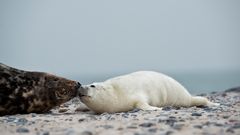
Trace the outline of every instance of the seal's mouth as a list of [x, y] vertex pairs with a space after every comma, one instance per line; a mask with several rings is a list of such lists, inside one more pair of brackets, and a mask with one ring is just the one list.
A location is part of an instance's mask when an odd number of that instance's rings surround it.
[[83, 95], [79, 95], [81, 101], [84, 103], [88, 102], [91, 98], [91, 96]]
[[84, 94], [79, 93], [79, 96], [80, 98], [85, 97], [90, 97], [88, 98], [92, 97]]

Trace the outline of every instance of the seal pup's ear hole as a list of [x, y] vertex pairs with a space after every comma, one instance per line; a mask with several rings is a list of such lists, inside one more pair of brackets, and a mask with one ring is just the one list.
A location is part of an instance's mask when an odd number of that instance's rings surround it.
[[90, 85], [90, 87], [95, 88], [95, 85]]

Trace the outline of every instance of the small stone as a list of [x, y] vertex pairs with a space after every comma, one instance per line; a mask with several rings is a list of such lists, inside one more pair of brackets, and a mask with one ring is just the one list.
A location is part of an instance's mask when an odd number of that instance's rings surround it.
[[183, 124], [174, 124], [173, 127], [174, 129], [178, 130], [183, 129], [181, 128], [185, 125]]
[[128, 118], [128, 113], [124, 113], [123, 112], [122, 117], [127, 118]]
[[234, 126], [231, 127], [235, 129], [237, 128], [240, 128], [240, 123], [235, 123]]
[[26, 128], [21, 127], [17, 129], [16, 132], [21, 133], [28, 133], [30, 131]]
[[69, 129], [65, 129], [65, 135], [76, 135], [76, 133], [74, 129], [70, 128]]
[[166, 135], [170, 135], [173, 134], [173, 131], [168, 131], [164, 134]]
[[156, 133], [157, 132], [157, 128], [152, 128], [148, 130], [149, 132]]
[[112, 117], [108, 120], [116, 120], [114, 119], [116, 118]]
[[180, 110], [182, 108], [178, 106], [175, 106], [174, 109], [176, 110]]
[[227, 96], [227, 93], [224, 93], [220, 96], [225, 97]]
[[170, 118], [166, 120], [166, 124], [172, 127], [173, 126], [175, 122], [176, 122], [178, 121], [174, 118]]
[[233, 133], [234, 133], [234, 130], [232, 128], [228, 128], [226, 131], [226, 132]]
[[224, 125], [220, 123], [215, 123], [215, 127], [216, 126], [220, 127]]
[[12, 122], [16, 120], [16, 117], [10, 116], [8, 117], [7, 118], [7, 122]]
[[75, 112], [84, 112], [91, 111], [87, 108], [85, 108], [79, 107], [75, 109]]
[[213, 109], [207, 106], [203, 106], [203, 108], [202, 106], [203, 110], [208, 112], [213, 111]]
[[167, 111], [173, 110], [172, 109], [172, 107], [166, 106], [168, 107], [163, 107], [162, 110]]
[[31, 113], [32, 118], [33, 117], [36, 117], [38, 115], [35, 113]]
[[177, 118], [173, 116], [169, 116], [170, 119], [175, 119]]
[[38, 132], [37, 135], [49, 135], [50, 134], [49, 131], [45, 131], [41, 132]]
[[86, 119], [82, 118], [77, 121], [82, 122]]
[[227, 119], [231, 116], [224, 115], [226, 116], [221, 116], [225, 119]]
[[21, 118], [17, 120], [16, 123], [18, 125], [25, 125], [28, 121], [28, 120], [24, 118]]
[[100, 126], [103, 127], [105, 129], [110, 129], [114, 127], [110, 125], [102, 125], [104, 126]]
[[202, 129], [202, 125], [194, 125], [193, 127], [195, 128]]
[[140, 111], [140, 109], [135, 108], [135, 109], [128, 112], [129, 113], [135, 113]]
[[94, 134], [90, 131], [84, 131], [80, 134], [83, 135], [92, 135]]
[[134, 135], [145, 135], [147, 134], [141, 133], [134, 133]]
[[64, 108], [60, 108], [62, 109], [59, 109], [58, 113], [59, 111], [59, 113], [63, 113], [68, 111], [68, 109]]
[[122, 129], [124, 128], [120, 127], [116, 130], [124, 130]]
[[138, 126], [145, 127], [150, 127], [156, 125], [153, 123], [143, 123]]
[[92, 116], [87, 116], [92, 120], [97, 120], [97, 118], [96, 117], [91, 115]]
[[195, 116], [202, 116], [202, 114], [200, 113], [194, 112], [190, 115]]
[[139, 127], [135, 126], [127, 126], [127, 128], [133, 129], [137, 129]]

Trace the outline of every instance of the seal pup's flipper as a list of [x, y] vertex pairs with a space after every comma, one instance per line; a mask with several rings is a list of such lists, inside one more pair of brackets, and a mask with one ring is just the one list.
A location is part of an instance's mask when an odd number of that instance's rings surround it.
[[148, 104], [144, 102], [139, 102], [136, 104], [136, 108], [143, 110], [153, 110], [151, 111], [156, 110], [162, 110], [162, 108], [158, 108], [158, 107], [151, 106]]
[[198, 96], [193, 96], [191, 99], [191, 106], [217, 106], [221, 105], [218, 103], [214, 103], [208, 100], [207, 98]]

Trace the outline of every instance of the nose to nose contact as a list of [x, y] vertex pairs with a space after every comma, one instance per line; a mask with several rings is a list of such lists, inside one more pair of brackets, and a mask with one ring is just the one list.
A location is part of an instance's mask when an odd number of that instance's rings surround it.
[[78, 81], [77, 83], [77, 88], [80, 88], [81, 86], [81, 85]]

